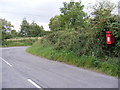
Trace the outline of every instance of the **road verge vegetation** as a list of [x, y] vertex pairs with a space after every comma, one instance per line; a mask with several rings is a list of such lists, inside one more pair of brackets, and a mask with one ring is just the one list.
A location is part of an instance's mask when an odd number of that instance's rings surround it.
[[29, 37], [25, 38], [19, 38], [7, 39], [4, 41], [2, 47], [8, 47], [21, 46], [30, 46], [36, 41], [42, 38], [40, 37]]
[[99, 43], [99, 41], [95, 40], [95, 36], [94, 33], [84, 33], [84, 35], [75, 31], [74, 32], [62, 31], [58, 31], [60, 32], [55, 32], [34, 43], [33, 46], [32, 46], [27, 49], [27, 53], [28, 52], [35, 55], [47, 58], [51, 60], [53, 60], [63, 62], [68, 64], [78, 66], [76, 67], [81, 67], [94, 70], [97, 71], [102, 72], [109, 75], [117, 77], [119, 76], [119, 61], [117, 56], [109, 56], [109, 53], [107, 56], [108, 51], [106, 52], [105, 50], [101, 50]]

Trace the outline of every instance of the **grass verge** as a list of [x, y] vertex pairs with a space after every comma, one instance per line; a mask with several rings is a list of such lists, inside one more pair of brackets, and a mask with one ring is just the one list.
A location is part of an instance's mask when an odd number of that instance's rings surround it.
[[69, 64], [74, 65], [78, 67], [80, 67], [92, 70], [106, 74], [113, 76], [118, 77], [119, 70], [118, 69], [119, 65], [118, 67], [118, 59], [116, 58], [107, 58], [106, 61], [103, 62], [101, 61], [97, 58], [93, 56], [81, 56], [79, 57], [74, 54], [74, 53], [62, 50], [58, 51], [59, 50], [54, 50], [53, 48], [49, 46], [50, 47], [45, 47], [41, 45], [34, 45], [26, 49], [27, 52], [32, 54], [35, 55], [47, 58], [47, 59], [63, 62]]

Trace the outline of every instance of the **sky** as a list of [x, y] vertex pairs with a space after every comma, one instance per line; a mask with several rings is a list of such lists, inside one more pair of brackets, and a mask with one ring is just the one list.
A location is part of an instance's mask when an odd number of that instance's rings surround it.
[[[44, 29], [48, 31], [49, 30], [50, 30], [48, 25], [49, 23], [50, 18], [60, 14], [60, 8], [63, 7], [63, 2], [68, 2], [72, 0], [0, 0], [0, 18], [4, 18], [8, 21], [10, 21], [12, 25], [14, 25], [15, 30], [19, 31], [20, 29], [20, 25], [24, 17], [25, 18], [26, 18], [29, 23], [33, 22], [34, 21], [39, 25], [43, 25]], [[95, 4], [98, 0], [81, 0], [83, 5], [85, 6], [85, 7], [84, 11], [86, 12], [90, 12], [90, 7]], [[119, 0], [110, 0], [111, 2], [116, 4], [116, 5], [118, 4]], [[75, 2], [80, 1], [78, 0], [74, 0]], [[116, 11], [113, 12], [116, 13], [117, 13], [117, 9]]]

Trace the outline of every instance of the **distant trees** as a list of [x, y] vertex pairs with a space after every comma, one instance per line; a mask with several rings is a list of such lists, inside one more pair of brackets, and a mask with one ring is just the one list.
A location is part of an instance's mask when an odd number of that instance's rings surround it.
[[21, 37], [31, 37], [42, 36], [42, 35], [44, 31], [44, 30], [43, 26], [36, 25], [38, 24], [34, 22], [31, 23], [31, 24], [24, 18], [21, 25], [20, 26], [21, 28], [19, 33]]
[[29, 36], [31, 37], [42, 36], [44, 31], [44, 29], [42, 25], [40, 26], [38, 25], [34, 22], [33, 21], [30, 25], [29, 32]]
[[15, 29], [11, 30], [11, 34], [12, 38], [18, 37], [19, 33], [15, 30], [13, 30]]
[[47, 31], [44, 31], [44, 29], [42, 25], [40, 26], [35, 22], [29, 23], [26, 19], [25, 17], [22, 21], [21, 25], [20, 26], [20, 31], [18, 32], [12, 28], [15, 27], [11, 24], [12, 23], [4, 19], [0, 19], [0, 37], [1, 35], [0, 40], [1, 42], [0, 43], [4, 42], [5, 40], [6, 39], [20, 37], [38, 37], [51, 33]]
[[28, 37], [29, 35], [29, 30], [30, 26], [27, 20], [25, 19], [27, 18], [24, 18], [20, 26], [21, 28], [20, 29], [20, 33], [19, 31], [20, 36], [24, 37]]

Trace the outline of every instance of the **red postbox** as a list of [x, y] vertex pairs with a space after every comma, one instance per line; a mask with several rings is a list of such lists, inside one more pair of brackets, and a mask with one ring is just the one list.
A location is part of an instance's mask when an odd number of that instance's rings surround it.
[[112, 44], [113, 42], [112, 43], [112, 38], [110, 33], [112, 33], [110, 31], [106, 31], [106, 44]]

